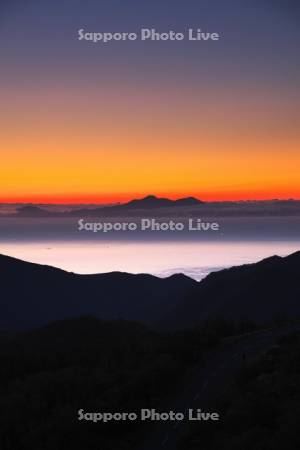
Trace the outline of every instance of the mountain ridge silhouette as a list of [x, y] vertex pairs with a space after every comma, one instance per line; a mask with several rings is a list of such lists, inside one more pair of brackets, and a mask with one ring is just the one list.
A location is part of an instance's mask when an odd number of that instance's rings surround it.
[[257, 263], [234, 267], [211, 273], [202, 282], [197, 282], [182, 274], [176, 274], [166, 278], [160, 278], [147, 274], [131, 274], [120, 272], [113, 272], [101, 274], [81, 275], [55, 268], [27, 262], [0, 254], [0, 284], [1, 288], [0, 307], [0, 328], [17, 329], [38, 326], [57, 320], [89, 315], [102, 319], [120, 319], [140, 321], [148, 325], [166, 328], [180, 328], [196, 326], [212, 318], [218, 318], [234, 320], [252, 320], [258, 323], [272, 320], [276, 317], [300, 317], [300, 252], [296, 252], [286, 257], [272, 256]]

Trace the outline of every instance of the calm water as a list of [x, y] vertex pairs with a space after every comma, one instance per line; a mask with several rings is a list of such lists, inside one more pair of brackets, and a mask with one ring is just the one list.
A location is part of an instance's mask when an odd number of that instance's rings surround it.
[[187, 275], [197, 280], [201, 279], [209, 273], [226, 267], [259, 261], [264, 258], [275, 254], [284, 256], [300, 249], [300, 240], [290, 241], [264, 241], [202, 242], [121, 242], [57, 241], [50, 240], [39, 242], [0, 242], [0, 253], [32, 262], [54, 266], [77, 273], [100, 273], [114, 271], [123, 271], [133, 273], [148, 273], [163, 277], [179, 272]]
[[29, 219], [0, 218], [0, 253], [37, 263], [50, 265], [78, 273], [100, 273], [114, 271], [123, 271], [133, 273], [149, 273], [163, 277], [180, 272], [199, 280], [211, 272], [235, 265], [255, 262], [275, 254], [284, 256], [300, 249], [300, 217], [247, 217], [217, 218], [220, 225], [220, 232], [197, 233], [191, 232], [179, 233], [157, 233], [137, 232], [95, 233], [78, 231], [78, 219]]

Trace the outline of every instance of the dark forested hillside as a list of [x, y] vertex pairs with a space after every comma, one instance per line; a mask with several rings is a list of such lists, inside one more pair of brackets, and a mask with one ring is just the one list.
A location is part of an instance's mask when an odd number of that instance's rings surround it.
[[105, 423], [78, 422], [78, 410], [82, 409], [92, 412], [126, 412], [137, 411], [143, 408], [159, 407], [166, 396], [174, 390], [188, 368], [200, 360], [207, 351], [217, 344], [218, 338], [196, 329], [172, 334], [161, 334], [150, 331], [142, 325], [123, 321], [103, 321], [91, 318], [82, 318], [54, 323], [38, 330], [0, 339], [0, 450], [64, 450], [68, 448], [84, 450], [97, 449], [129, 449], [132, 442], [138, 439], [142, 421], [127, 423], [113, 422]]

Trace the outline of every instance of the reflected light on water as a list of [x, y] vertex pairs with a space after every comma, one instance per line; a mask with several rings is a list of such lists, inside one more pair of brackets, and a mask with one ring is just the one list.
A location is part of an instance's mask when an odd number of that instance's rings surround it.
[[201, 280], [210, 272], [235, 265], [257, 262], [261, 259], [274, 255], [285, 256], [300, 249], [300, 242], [226, 242], [222, 243], [206, 242], [161, 242], [155, 243], [143, 242], [52, 242], [36, 242], [1, 244], [0, 253], [35, 263], [50, 265], [66, 270], [82, 274], [99, 273], [118, 271], [133, 273], [148, 273], [163, 277], [178, 273], [183, 273], [197, 280]]

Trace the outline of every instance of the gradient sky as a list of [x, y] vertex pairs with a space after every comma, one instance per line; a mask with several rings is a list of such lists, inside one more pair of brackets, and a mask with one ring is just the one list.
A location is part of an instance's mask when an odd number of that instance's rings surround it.
[[[0, 90], [1, 107], [0, 112], [0, 201], [73, 202], [95, 202], [123, 200], [152, 193], [174, 197], [194, 195], [204, 199], [300, 198], [300, 133], [299, 118], [300, 68], [299, 55], [300, 33], [300, 9], [298, 0], [169, 0], [106, 0], [46, 0], [10, 1], [2, 0], [0, 6], [0, 49], [1, 53]], [[105, 45], [77, 41], [77, 31], [81, 28], [91, 31], [120, 31], [137, 32], [144, 27], [185, 32], [189, 27], [220, 33], [222, 39], [217, 42], [115, 42]]]

